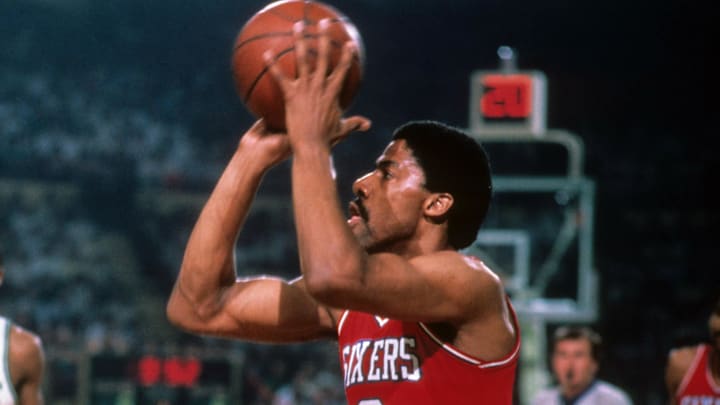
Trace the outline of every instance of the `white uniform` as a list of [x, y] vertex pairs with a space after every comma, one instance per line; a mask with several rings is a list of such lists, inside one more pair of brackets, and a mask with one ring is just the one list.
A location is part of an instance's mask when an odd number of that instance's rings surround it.
[[[609, 383], [600, 380], [596, 380], [591, 387], [581, 394], [573, 403], [575, 405], [632, 405], [632, 402], [626, 393], [619, 388]], [[535, 397], [531, 403], [533, 405], [564, 405], [558, 387], [542, 389]]]
[[0, 316], [0, 405], [13, 405], [17, 403], [17, 396], [9, 372], [9, 339], [12, 323], [4, 317]]

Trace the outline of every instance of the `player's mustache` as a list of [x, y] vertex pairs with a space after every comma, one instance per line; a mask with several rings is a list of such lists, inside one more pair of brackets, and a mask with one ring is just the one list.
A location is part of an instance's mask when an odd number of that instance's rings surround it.
[[357, 207], [360, 215], [363, 220], [367, 221], [368, 219], [368, 213], [366, 208], [363, 204], [362, 200], [360, 198], [356, 198], [352, 201]]

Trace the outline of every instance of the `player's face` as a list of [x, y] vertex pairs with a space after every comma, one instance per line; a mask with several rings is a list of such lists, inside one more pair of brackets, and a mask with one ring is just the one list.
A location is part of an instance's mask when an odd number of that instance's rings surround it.
[[353, 191], [357, 198], [350, 206], [350, 217], [347, 222], [360, 243], [370, 252], [383, 251], [401, 253], [413, 243], [419, 223], [422, 219], [423, 202], [431, 194], [424, 187], [425, 178], [424, 173], [404, 140], [398, 140], [390, 143], [376, 162], [376, 168], [371, 172], [356, 180], [353, 186]]
[[552, 358], [552, 362], [553, 370], [564, 393], [571, 395], [577, 394], [590, 384], [594, 378], [597, 371], [598, 366], [591, 353], [591, 343], [586, 339], [566, 339], [556, 343]]
[[716, 313], [712, 313], [709, 319], [709, 329], [712, 343], [714, 347], [718, 350], [720, 350], [720, 314]]

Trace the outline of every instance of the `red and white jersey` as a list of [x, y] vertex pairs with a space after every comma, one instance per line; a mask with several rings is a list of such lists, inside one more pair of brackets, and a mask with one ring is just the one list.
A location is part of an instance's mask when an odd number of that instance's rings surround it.
[[425, 324], [418, 322], [405, 322], [354, 311], [344, 311], [338, 326], [340, 360], [343, 367], [346, 396], [349, 405], [386, 405], [411, 404], [415, 405], [448, 404], [458, 405], [469, 404], [482, 404], [497, 405], [512, 404], [513, 392], [520, 345], [520, 333], [515, 313], [508, 301], [517, 336], [513, 349], [502, 359], [489, 362], [467, 355], [436, 337]]
[[714, 382], [709, 365], [709, 359], [712, 348], [706, 344], [699, 345], [692, 363], [682, 380], [678, 388], [676, 395], [676, 400], [678, 405], [691, 405], [720, 404], [720, 387]]

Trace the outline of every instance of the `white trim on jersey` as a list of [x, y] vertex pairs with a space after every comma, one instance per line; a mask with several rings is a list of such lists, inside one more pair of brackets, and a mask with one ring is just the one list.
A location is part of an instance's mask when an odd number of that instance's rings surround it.
[[[504, 358], [500, 360], [491, 362], [487, 362], [463, 353], [451, 345], [444, 342], [432, 333], [428, 327], [423, 322], [416, 322], [421, 328], [436, 344], [449, 353], [459, 359], [481, 368], [491, 368], [505, 365], [513, 361], [519, 355], [520, 349], [520, 335], [519, 324], [516, 313], [512, 307], [509, 299], [507, 299], [507, 303], [515, 329], [516, 335], [513, 351]], [[341, 316], [337, 328], [338, 337], [342, 332], [342, 328], [350, 310], [345, 310]], [[378, 321], [378, 317], [375, 315], [376, 321]], [[384, 326], [384, 324], [379, 326]]]
[[424, 323], [418, 322], [419, 325], [423, 330], [434, 342], [440, 346], [445, 350], [456, 357], [461, 359], [474, 365], [481, 366], [483, 362], [470, 356], [464, 354], [455, 349], [451, 346], [445, 343], [440, 339], [434, 335]]
[[446, 351], [458, 358], [481, 368], [489, 368], [502, 366], [512, 361], [518, 354], [521, 345], [516, 344], [512, 353], [502, 360], [491, 362], [486, 362], [461, 352], [452, 346], [444, 342], [433, 334], [425, 324], [419, 321], [418, 323], [428, 336]]
[[418, 321], [418, 323], [428, 336], [447, 352], [455, 356], [480, 368], [490, 368], [502, 366], [511, 362], [519, 356], [520, 348], [520, 330], [517, 315], [508, 297], [506, 297], [506, 304], [511, 317], [516, 334], [514, 346], [512, 352], [502, 359], [497, 361], [488, 362], [463, 353], [453, 346], [443, 341], [434, 335], [424, 323]]
[[341, 334], [343, 325], [349, 313], [349, 310], [345, 310], [341, 316], [339, 322], [338, 321], [337, 331], [339, 337]]

